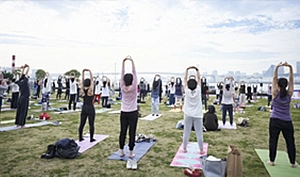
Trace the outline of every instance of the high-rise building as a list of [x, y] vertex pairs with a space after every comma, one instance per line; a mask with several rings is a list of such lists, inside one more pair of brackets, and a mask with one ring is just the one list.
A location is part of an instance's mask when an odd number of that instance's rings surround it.
[[[263, 76], [266, 77], [272, 77], [274, 73], [275, 68], [276, 66], [275, 65], [271, 65], [268, 69], [267, 71], [263, 72]], [[283, 75], [284, 73], [284, 68], [283, 67], [279, 67], [278, 70], [278, 75]]]
[[300, 74], [300, 61], [296, 62], [296, 73], [299, 74]]

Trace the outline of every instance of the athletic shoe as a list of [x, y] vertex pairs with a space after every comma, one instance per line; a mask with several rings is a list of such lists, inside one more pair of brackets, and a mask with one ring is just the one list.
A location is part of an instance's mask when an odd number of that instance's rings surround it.
[[132, 160], [132, 170], [137, 170], [137, 164], [136, 160]]
[[126, 165], [127, 170], [128, 169], [132, 169], [132, 160], [130, 159], [128, 159]]

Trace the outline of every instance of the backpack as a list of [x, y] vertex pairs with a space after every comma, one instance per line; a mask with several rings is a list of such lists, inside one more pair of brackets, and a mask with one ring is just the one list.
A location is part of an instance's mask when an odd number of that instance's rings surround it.
[[39, 118], [40, 119], [45, 120], [49, 120], [50, 118], [50, 116], [45, 112], [41, 113], [41, 114]]
[[80, 148], [76, 142], [72, 139], [66, 138], [65, 138], [58, 140], [55, 144], [56, 149], [55, 153], [55, 157], [57, 157], [67, 159], [73, 159], [80, 155], [79, 150]]

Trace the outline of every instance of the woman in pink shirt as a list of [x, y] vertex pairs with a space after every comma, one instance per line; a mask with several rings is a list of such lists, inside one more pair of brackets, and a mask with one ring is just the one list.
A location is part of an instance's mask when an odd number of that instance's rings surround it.
[[[123, 157], [125, 156], [124, 149], [125, 142], [127, 130], [129, 126], [129, 149], [130, 151], [129, 158], [132, 158], [136, 155], [133, 154], [133, 150], [135, 145], [135, 141], [136, 129], [138, 120], [137, 99], [137, 79], [135, 67], [134, 63], [131, 57], [129, 56], [123, 60], [122, 67], [120, 86], [122, 93], [122, 101], [120, 119], [120, 134], [119, 138], [120, 156]], [[126, 73], [125, 75], [125, 61], [127, 60], [131, 61], [132, 65], [132, 73]]]

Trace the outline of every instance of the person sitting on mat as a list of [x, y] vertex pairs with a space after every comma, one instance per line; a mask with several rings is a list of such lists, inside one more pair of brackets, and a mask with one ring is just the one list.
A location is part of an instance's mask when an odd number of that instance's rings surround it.
[[[184, 116], [184, 124], [183, 145], [183, 152], [187, 153], [187, 147], [192, 127], [193, 126], [195, 130], [198, 144], [200, 150], [200, 154], [204, 154], [205, 153], [203, 149], [203, 118], [201, 95], [201, 80], [200, 73], [197, 67], [191, 66], [186, 69], [184, 80], [185, 96], [185, 100], [183, 108]], [[196, 78], [190, 78], [187, 81], [188, 77], [188, 71], [191, 69], [195, 69], [197, 73], [197, 80], [196, 82]]]
[[[92, 73], [89, 69], [84, 69], [82, 72], [82, 85], [80, 91], [81, 94], [83, 98], [83, 105], [81, 110], [80, 121], [79, 130], [78, 128], [79, 136], [79, 141], [83, 141], [84, 140], [83, 135], [83, 129], [85, 125], [87, 119], [88, 117], [89, 124], [90, 138], [90, 142], [92, 142], [97, 141], [93, 138], [94, 136], [94, 127], [95, 113], [95, 109], [93, 104], [94, 94], [94, 83]], [[85, 72], [89, 72], [90, 78], [84, 78]]]
[[222, 102], [221, 101], [222, 107], [222, 121], [224, 126], [226, 122], [226, 116], [228, 110], [230, 120], [230, 124], [232, 127], [233, 123], [233, 109], [235, 101], [234, 92], [234, 85], [233, 83], [234, 81], [232, 77], [226, 77], [224, 80], [225, 88], [223, 89]]
[[159, 114], [159, 104], [160, 96], [159, 98], [160, 88], [160, 83], [159, 78], [160, 80], [160, 75], [156, 74], [153, 81], [151, 95], [152, 101], [151, 108], [151, 112], [152, 116], [156, 115], [157, 117]]
[[[122, 65], [121, 77], [120, 84], [120, 88], [122, 92], [122, 102], [121, 106], [120, 123], [119, 148], [120, 146], [120, 156], [123, 157], [125, 156], [124, 148], [127, 130], [129, 126], [129, 152], [130, 150], [129, 158], [133, 158], [135, 155], [134, 156], [133, 151], [135, 144], [135, 139], [136, 131], [138, 120], [137, 99], [137, 79], [135, 65], [130, 55], [123, 60]], [[125, 75], [125, 61], [127, 60], [131, 61], [132, 65], [132, 73], [126, 73]]]
[[209, 131], [214, 131], [218, 130], [218, 119], [216, 113], [215, 115], [216, 110], [215, 112], [215, 107], [213, 105], [209, 105], [208, 107], [208, 111], [204, 114], [203, 119], [203, 124], [206, 130]]
[[[280, 62], [275, 68], [272, 83], [272, 105], [273, 109], [270, 116], [269, 129], [269, 160], [267, 163], [273, 166], [275, 165], [275, 160], [277, 152], [277, 148], [278, 140], [280, 132], [283, 134], [286, 144], [289, 159], [292, 169], [298, 166], [296, 162], [296, 154], [294, 134], [294, 129], [291, 115], [290, 110], [291, 98], [294, 92], [294, 88], [293, 69], [291, 65], [286, 62], [284, 63]], [[290, 72], [289, 75], [289, 81], [285, 78], [278, 78], [278, 68], [282, 66], [283, 67], [288, 67]]]
[[[20, 95], [18, 102], [15, 120], [15, 125], [18, 127], [24, 128], [25, 127], [26, 119], [28, 111], [29, 101], [30, 93], [30, 89], [28, 81], [28, 73], [30, 68], [29, 65], [25, 64], [22, 68], [21, 75], [20, 79], [18, 81], [19, 89], [21, 94]], [[24, 70], [27, 69], [26, 71]]]

